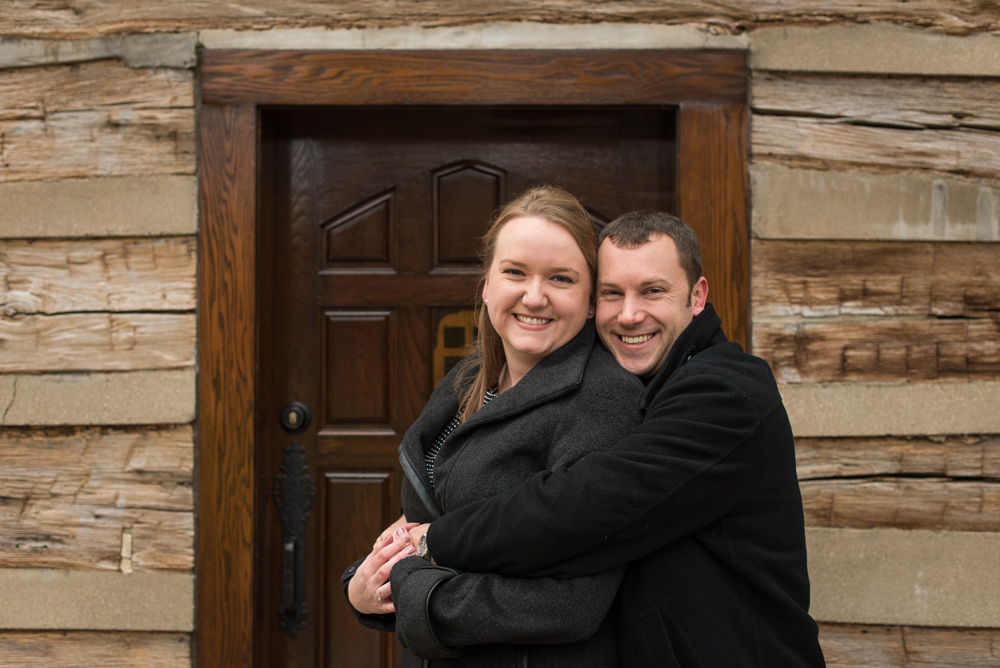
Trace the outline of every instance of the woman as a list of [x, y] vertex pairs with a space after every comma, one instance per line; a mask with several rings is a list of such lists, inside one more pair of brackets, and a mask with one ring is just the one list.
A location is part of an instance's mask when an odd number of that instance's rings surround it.
[[[406, 477], [402, 492], [404, 516], [392, 529], [430, 521], [443, 512], [508, 490], [538, 471], [567, 465], [589, 452], [611, 446], [638, 424], [641, 383], [617, 364], [596, 339], [592, 322], [597, 248], [595, 231], [586, 210], [567, 192], [553, 187], [534, 188], [504, 207], [484, 238], [482, 253], [485, 274], [477, 349], [439, 384], [417, 422], [407, 432], [399, 449]], [[344, 578], [349, 599], [360, 621], [371, 628], [395, 632], [408, 651], [403, 666], [421, 666], [421, 659], [444, 659], [432, 665], [479, 666], [612, 666], [616, 665], [615, 621], [606, 619], [622, 575], [621, 571], [570, 580], [507, 578], [442, 569], [416, 556], [405, 530], [379, 541], [364, 562], [349, 568]]]

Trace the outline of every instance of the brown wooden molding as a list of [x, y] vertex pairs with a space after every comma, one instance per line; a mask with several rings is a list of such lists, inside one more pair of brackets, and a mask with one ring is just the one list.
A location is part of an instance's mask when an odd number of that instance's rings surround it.
[[746, 103], [748, 74], [746, 52], [737, 50], [635, 50], [403, 51], [304, 51], [210, 50], [202, 53], [201, 75], [203, 99], [206, 104], [235, 104], [247, 102], [266, 105], [460, 104], [464, 105], [529, 104], [626, 104]]
[[703, 270], [709, 285], [708, 299], [714, 306], [720, 317], [727, 336], [749, 350], [748, 312], [749, 288], [749, 243], [746, 152], [747, 120], [746, 106], [740, 105], [694, 105], [682, 105], [678, 121], [678, 188], [680, 203], [679, 214], [699, 235], [703, 252]]
[[233, 107], [204, 106], [201, 113], [200, 133], [202, 242], [200, 246], [198, 460], [197, 625], [199, 632], [198, 661], [200, 666], [228, 667], [252, 666], [253, 576], [254, 420], [256, 333], [255, 321], [257, 110], [253, 104]]

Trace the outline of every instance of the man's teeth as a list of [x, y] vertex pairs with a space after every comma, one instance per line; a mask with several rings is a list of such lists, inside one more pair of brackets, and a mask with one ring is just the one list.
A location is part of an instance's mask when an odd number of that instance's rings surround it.
[[645, 334], [647, 335], [635, 336], [631, 336], [621, 335], [620, 337], [623, 342], [627, 344], [636, 344], [643, 343], [651, 339], [655, 335], [651, 334]]
[[518, 320], [527, 324], [538, 325], [543, 325], [549, 323], [550, 319], [537, 318], [533, 318], [519, 315], [514, 315]]

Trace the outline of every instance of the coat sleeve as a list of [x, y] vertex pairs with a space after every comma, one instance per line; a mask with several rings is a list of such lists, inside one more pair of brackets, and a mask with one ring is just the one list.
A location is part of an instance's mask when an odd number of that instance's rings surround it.
[[464, 573], [435, 566], [417, 556], [397, 562], [391, 573], [391, 584], [396, 610], [396, 632], [400, 642], [415, 654], [426, 659], [459, 657], [468, 646], [494, 643], [549, 644], [570, 643], [587, 639], [597, 631], [613, 602], [623, 573], [622, 569], [594, 576], [566, 579], [545, 578], [523, 579], [486, 574]]
[[[436, 562], [446, 566], [512, 576], [577, 577], [623, 566], [725, 515], [736, 506], [753, 472], [753, 461], [761, 419], [752, 384], [730, 374], [688, 372], [659, 392], [641, 425], [609, 450], [590, 454], [572, 464], [536, 474], [514, 489], [454, 511], [433, 522], [427, 537]], [[772, 409], [782, 409], [779, 398], [772, 402]]]

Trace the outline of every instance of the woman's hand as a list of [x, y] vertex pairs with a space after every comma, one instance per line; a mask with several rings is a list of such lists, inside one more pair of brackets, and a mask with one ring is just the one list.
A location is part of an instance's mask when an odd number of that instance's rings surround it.
[[373, 550], [359, 567], [348, 585], [349, 600], [356, 610], [363, 614], [383, 614], [395, 612], [388, 581], [393, 565], [401, 559], [416, 554], [408, 533], [409, 529], [418, 525], [413, 523], [399, 525], [394, 533], [390, 533], [374, 545]]
[[414, 523], [409, 523], [408, 524], [404, 513], [399, 518], [385, 529], [380, 535], [373, 546], [373, 549], [377, 549], [380, 543], [384, 543], [388, 537], [394, 534], [400, 526], [408, 528], [417, 525]]

